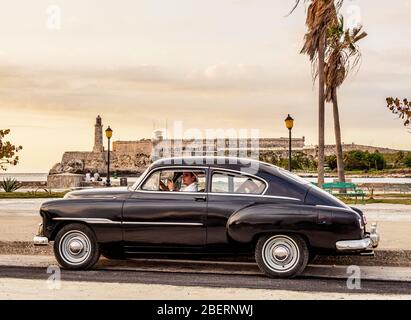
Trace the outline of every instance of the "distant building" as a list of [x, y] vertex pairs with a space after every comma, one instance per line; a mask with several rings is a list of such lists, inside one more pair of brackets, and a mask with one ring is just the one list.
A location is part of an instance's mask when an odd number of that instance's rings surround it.
[[[162, 131], [156, 130], [151, 139], [143, 139], [132, 141], [114, 141], [112, 150], [110, 154], [112, 171], [121, 174], [137, 174], [143, 171], [152, 161], [162, 157], [185, 156], [248, 156], [252, 150], [252, 155], [269, 152], [274, 152], [284, 157], [288, 156], [288, 138], [261, 138], [257, 141], [250, 139], [240, 139], [236, 140], [224, 139], [203, 139], [195, 140], [185, 139], [181, 140], [175, 139], [164, 139]], [[102, 118], [98, 115], [94, 128], [94, 145], [91, 152], [64, 152], [61, 162], [57, 164], [50, 170], [50, 174], [71, 173], [79, 173], [84, 174], [88, 171], [97, 172], [104, 176], [107, 169], [107, 155], [103, 146], [103, 127]], [[313, 157], [317, 157], [318, 147], [305, 145], [305, 137], [292, 139], [292, 148], [294, 152], [302, 152]], [[392, 153], [400, 151], [387, 148], [376, 147], [353, 144], [343, 144], [343, 151], [359, 150], [373, 152], [378, 151], [382, 153]], [[335, 154], [335, 145], [325, 145], [325, 156]]]
[[103, 129], [102, 120], [99, 114], [96, 119], [95, 130], [94, 139], [94, 143], [93, 152], [102, 152], [104, 151], [103, 142]]

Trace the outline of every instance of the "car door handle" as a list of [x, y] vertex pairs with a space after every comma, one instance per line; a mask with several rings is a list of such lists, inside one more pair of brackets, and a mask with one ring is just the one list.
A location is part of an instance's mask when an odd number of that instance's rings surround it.
[[207, 201], [207, 197], [206, 196], [202, 196], [200, 197], [196, 197], [194, 198], [196, 202], [201, 202], [199, 201], [206, 202]]

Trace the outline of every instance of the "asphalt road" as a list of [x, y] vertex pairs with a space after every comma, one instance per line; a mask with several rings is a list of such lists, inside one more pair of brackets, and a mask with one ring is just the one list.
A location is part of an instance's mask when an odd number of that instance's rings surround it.
[[[155, 284], [190, 287], [227, 288], [267, 289], [274, 290], [286, 290], [304, 292], [322, 292], [367, 294], [384, 294], [409, 295], [411, 292], [411, 282], [387, 281], [361, 280], [361, 289], [349, 290], [345, 279], [321, 279], [301, 277], [296, 279], [271, 279], [261, 275], [235, 275], [207, 274], [163, 272], [122, 271], [102, 270], [82, 271], [72, 271], [62, 270], [61, 275], [61, 281], [112, 283], [143, 284]], [[0, 278], [28, 279], [33, 280], [46, 280], [50, 275], [45, 272], [45, 268], [38, 267], [0, 266]]]

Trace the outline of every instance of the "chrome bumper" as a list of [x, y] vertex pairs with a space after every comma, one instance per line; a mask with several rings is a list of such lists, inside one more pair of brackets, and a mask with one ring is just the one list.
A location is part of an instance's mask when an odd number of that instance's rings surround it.
[[48, 238], [41, 236], [34, 236], [33, 241], [34, 245], [37, 246], [44, 246], [48, 245]]
[[377, 225], [378, 224], [374, 223], [371, 228], [370, 232], [364, 239], [358, 240], [350, 240], [340, 241], [336, 243], [336, 247], [338, 251], [352, 251], [371, 250], [377, 248], [380, 240], [380, 237], [377, 230]]
[[45, 246], [49, 244], [48, 238], [47, 238], [43, 236], [43, 225], [41, 222], [39, 225], [38, 235], [34, 236], [33, 240], [33, 244], [36, 246]]

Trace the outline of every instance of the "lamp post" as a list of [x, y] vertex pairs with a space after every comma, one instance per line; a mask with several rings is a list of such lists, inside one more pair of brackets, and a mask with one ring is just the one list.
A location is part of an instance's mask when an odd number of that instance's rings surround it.
[[289, 131], [289, 163], [288, 168], [291, 173], [292, 169], [292, 134], [292, 130], [294, 123], [294, 119], [288, 113], [288, 117], [285, 119], [285, 123], [286, 127]]
[[113, 131], [109, 126], [105, 131], [106, 136], [108, 140], [108, 160], [107, 171], [107, 175], [106, 186], [109, 187], [111, 186], [110, 175], [110, 141], [112, 137]]

